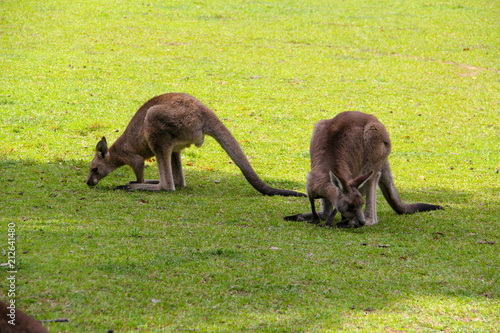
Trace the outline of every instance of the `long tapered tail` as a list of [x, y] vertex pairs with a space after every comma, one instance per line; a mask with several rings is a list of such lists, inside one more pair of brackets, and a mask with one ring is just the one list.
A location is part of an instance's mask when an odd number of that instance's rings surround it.
[[285, 196], [307, 197], [304, 193], [302, 193], [290, 190], [282, 190], [271, 187], [263, 182], [253, 169], [241, 147], [230, 131], [214, 114], [215, 117], [206, 128], [206, 133], [214, 138], [222, 147], [241, 171], [247, 180], [256, 190], [265, 195], [272, 196], [276, 195]]
[[441, 206], [423, 203], [419, 203], [409, 204], [403, 203], [399, 195], [395, 186], [393, 177], [391, 169], [387, 159], [382, 166], [381, 175], [380, 179], [378, 184], [380, 188], [383, 195], [389, 204], [397, 214], [412, 214], [418, 212], [430, 211], [435, 210], [440, 210], [445, 209]]

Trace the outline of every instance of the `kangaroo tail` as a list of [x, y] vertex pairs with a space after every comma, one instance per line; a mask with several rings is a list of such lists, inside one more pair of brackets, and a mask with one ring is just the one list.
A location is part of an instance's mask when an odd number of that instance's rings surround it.
[[211, 118], [205, 132], [214, 138], [222, 147], [241, 171], [247, 180], [256, 190], [265, 195], [272, 196], [276, 195], [285, 196], [289, 196], [306, 197], [306, 195], [296, 191], [276, 189], [265, 184], [256, 173], [249, 162], [240, 145], [226, 126], [219, 120], [214, 113], [212, 117], [206, 117]]
[[391, 169], [388, 160], [386, 160], [383, 165], [380, 179], [378, 184], [380, 188], [383, 195], [389, 204], [397, 214], [412, 214], [418, 212], [420, 212], [445, 209], [442, 206], [422, 203], [409, 204], [403, 203], [399, 195], [395, 186], [393, 177]]

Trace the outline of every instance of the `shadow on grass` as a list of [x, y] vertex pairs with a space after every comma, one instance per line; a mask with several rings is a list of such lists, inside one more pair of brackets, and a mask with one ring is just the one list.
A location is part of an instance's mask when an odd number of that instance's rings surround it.
[[[454, 316], [466, 311], [463, 302], [473, 302], [479, 315], [487, 315], [487, 308], [500, 297], [497, 285], [497, 263], [498, 233], [495, 223], [499, 189], [485, 189], [479, 201], [474, 193], [436, 189], [426, 192], [405, 192], [400, 195], [408, 202], [432, 202], [436, 199], [447, 208], [444, 212], [423, 213], [409, 216], [397, 216], [387, 205], [379, 204], [379, 226], [346, 231], [281, 221], [282, 215], [308, 210], [307, 198], [264, 197], [251, 187], [240, 173], [186, 170], [188, 187], [172, 193], [157, 193], [112, 191], [113, 187], [132, 179], [132, 173], [123, 167], [93, 189], [85, 184], [88, 161], [66, 161], [58, 163], [0, 160], [0, 182], [3, 199], [1, 225], [13, 220], [17, 224], [19, 256], [20, 304], [42, 319], [65, 316], [71, 318], [71, 328], [132, 328], [147, 320], [157, 321], [158, 327], [226, 327], [230, 330], [259, 326], [263, 329], [293, 329], [297, 326], [320, 330], [324, 327], [339, 327], [367, 316], [388, 317], [393, 310], [407, 315], [423, 306], [429, 313], [441, 306]], [[265, 179], [270, 185], [282, 188], [303, 188], [303, 183]], [[3, 243], [7, 235], [0, 235]]]

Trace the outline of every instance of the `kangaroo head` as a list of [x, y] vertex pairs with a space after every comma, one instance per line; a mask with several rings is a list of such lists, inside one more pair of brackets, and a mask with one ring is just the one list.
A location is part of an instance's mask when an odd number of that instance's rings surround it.
[[96, 153], [91, 163], [90, 167], [90, 171], [86, 182], [88, 186], [93, 186], [97, 185], [100, 180], [105, 177], [114, 170], [111, 164], [109, 157], [109, 151], [106, 139], [103, 137], [98, 143], [96, 147]]
[[360, 227], [366, 224], [365, 216], [363, 210], [364, 201], [359, 189], [370, 177], [372, 175], [373, 171], [366, 173], [348, 181], [338, 174], [330, 171], [330, 178], [333, 184], [338, 188], [339, 192], [336, 202], [334, 202], [335, 207], [341, 215], [343, 220], [347, 220], [349, 226]]

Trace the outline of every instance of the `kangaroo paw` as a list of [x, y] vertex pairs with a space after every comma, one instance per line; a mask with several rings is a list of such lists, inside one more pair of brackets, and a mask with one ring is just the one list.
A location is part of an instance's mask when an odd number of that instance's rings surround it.
[[333, 227], [334, 223], [333, 224], [333, 220], [331, 221], [326, 221], [324, 225], [327, 227]]
[[333, 227], [334, 218], [335, 214], [331, 214], [327, 219], [325, 222], [325, 226], [331, 227], [332, 225]]
[[317, 225], [320, 224], [320, 220], [318, 219], [313, 219], [307, 222], [313, 224]]
[[337, 228], [350, 228], [352, 227], [349, 223], [348, 221], [341, 221], [343, 222], [338, 222], [336, 225]]

